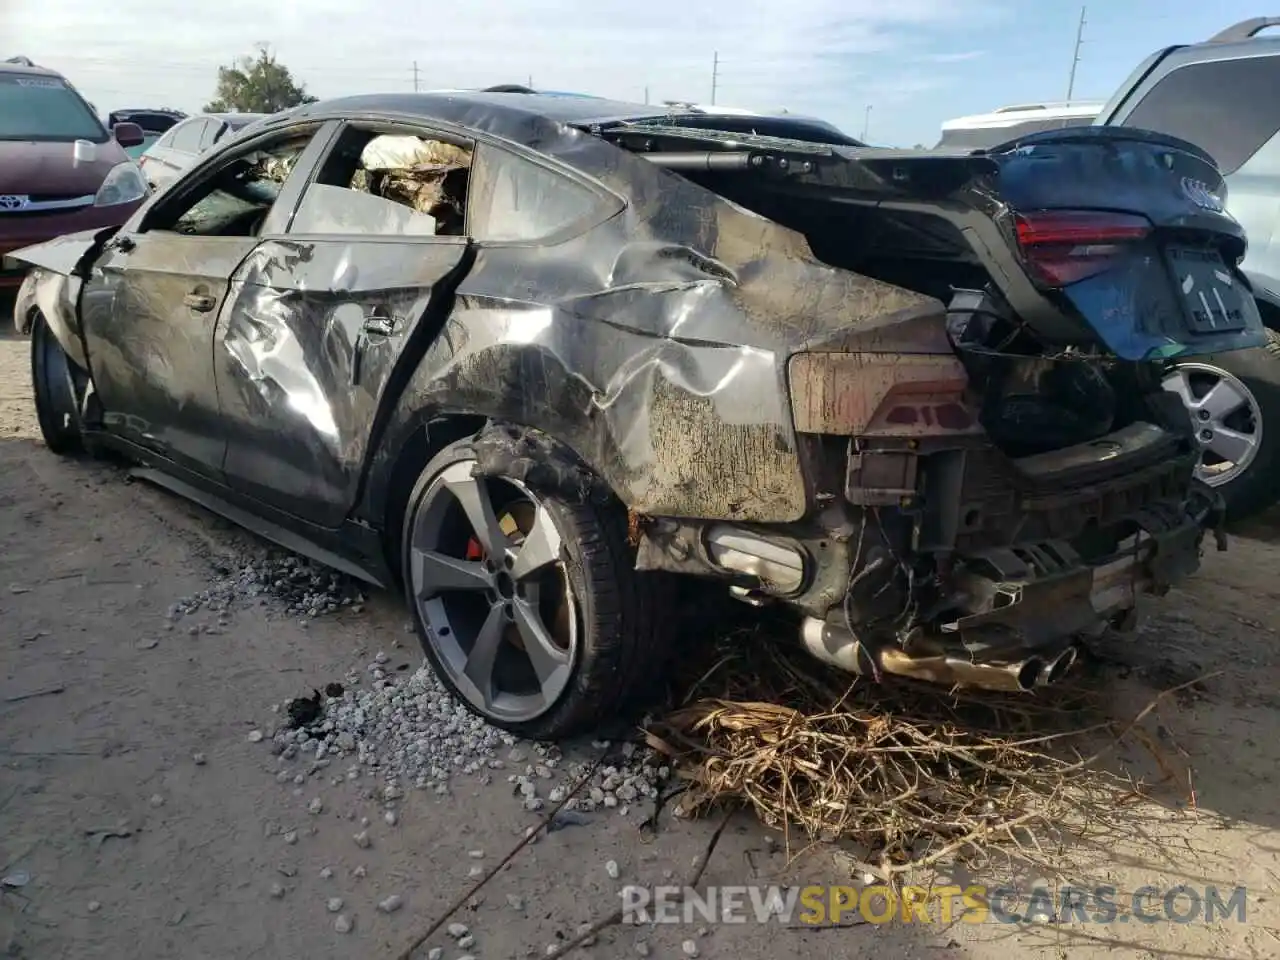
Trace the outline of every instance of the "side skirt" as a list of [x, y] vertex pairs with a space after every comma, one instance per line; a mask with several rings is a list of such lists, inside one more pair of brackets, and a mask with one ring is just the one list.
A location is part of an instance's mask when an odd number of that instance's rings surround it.
[[168, 490], [213, 512], [268, 541], [377, 587], [387, 589], [396, 580], [384, 559], [381, 539], [376, 530], [348, 520], [338, 529], [320, 528], [290, 516], [185, 469], [146, 449], [111, 435], [95, 432], [88, 437], [95, 446], [118, 453], [139, 464], [130, 470], [131, 476]]

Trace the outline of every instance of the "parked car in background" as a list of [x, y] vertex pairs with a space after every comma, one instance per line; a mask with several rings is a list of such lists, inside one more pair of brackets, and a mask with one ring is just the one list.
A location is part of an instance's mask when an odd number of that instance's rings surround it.
[[121, 225], [137, 208], [147, 193], [146, 181], [125, 150], [142, 142], [144, 133], [135, 123], [123, 122], [108, 131], [89, 104], [62, 75], [22, 59], [0, 63], [0, 288], [20, 285], [25, 268], [8, 256], [13, 250], [76, 231]]
[[1249, 244], [1242, 265], [1270, 337], [1266, 347], [1215, 356], [1185, 357], [1170, 365], [1165, 387], [1182, 398], [1195, 425], [1202, 450], [1201, 478], [1224, 495], [1231, 518], [1245, 518], [1280, 500], [1280, 102], [1270, 92], [1280, 80], [1280, 36], [1259, 35], [1280, 23], [1280, 18], [1255, 18], [1232, 26], [1204, 42], [1163, 48], [1143, 61], [1108, 101], [1006, 108], [990, 113], [946, 122], [939, 147], [986, 149], [1007, 143], [1039, 128], [1082, 124], [1135, 127], [1171, 135], [1199, 145], [1213, 156], [1225, 179], [1223, 194], [1205, 194], [1199, 186], [1188, 184], [1200, 202], [1215, 210], [1221, 204], [1245, 229]]
[[[1071, 668], [1080, 634], [1132, 625], [1140, 596], [1163, 591], [1197, 569], [1204, 532], [1219, 525], [1221, 500], [1193, 476], [1200, 454], [1183, 406], [1153, 377], [1152, 350], [1237, 349], [1264, 342], [1261, 320], [1235, 266], [1245, 242], [1239, 224], [1179, 188], [1183, 180], [1221, 189], [1211, 158], [1195, 146], [1141, 130], [1044, 131], [1004, 156], [880, 150], [803, 140], [811, 124], [772, 116], [771, 137], [721, 130], [734, 116], [584, 98], [477, 92], [352, 97], [293, 108], [217, 145], [116, 231], [78, 234], [19, 253], [32, 266], [14, 312], [19, 330], [30, 331], [37, 420], [51, 450], [115, 450], [142, 464], [137, 473], [325, 563], [376, 583], [400, 586], [433, 669], [472, 711], [524, 737], [563, 738], [608, 720], [664, 673], [668, 574], [708, 577], [752, 604], [774, 603], [794, 611], [798, 638], [813, 655], [850, 671], [1006, 690], [1056, 684]], [[1195, 284], [1221, 306], [1206, 316], [1163, 264], [1193, 250]], [[1118, 304], [1112, 266], [1140, 292]], [[1168, 171], [1130, 183], [1130, 169]]]
[[989, 113], [972, 115], [956, 118], [943, 123], [941, 138], [935, 148], [960, 148], [983, 149], [999, 145], [1029, 134], [1052, 129], [1092, 125], [1103, 105], [1101, 101], [1073, 101], [1071, 102], [1026, 104], [1002, 107]]
[[1225, 494], [1230, 514], [1241, 518], [1273, 504], [1280, 496], [1280, 102], [1272, 93], [1280, 84], [1280, 35], [1259, 35], [1280, 23], [1280, 18], [1256, 18], [1233, 25], [1206, 41], [1161, 49], [1142, 62], [1099, 112], [1097, 125], [1138, 127], [1172, 135], [1199, 145], [1213, 156], [1226, 182], [1225, 196], [1204, 193], [1198, 185], [1187, 185], [1203, 206], [1214, 210], [1222, 205], [1245, 229], [1249, 246], [1240, 267], [1249, 281], [1271, 340], [1264, 349], [1178, 361], [1165, 385], [1183, 398], [1193, 416], [1204, 455], [1202, 477]]
[[109, 129], [122, 122], [131, 122], [137, 124], [143, 131], [145, 137], [143, 143], [127, 149], [129, 156], [136, 159], [162, 135], [187, 116], [182, 112], [165, 108], [159, 109], [126, 109], [114, 111], [108, 115], [107, 124]]
[[228, 113], [224, 114], [202, 114], [189, 117], [174, 125], [151, 145], [140, 158], [139, 162], [152, 188], [157, 189], [166, 185], [187, 169], [201, 154], [226, 137], [267, 116], [266, 114], [246, 113]]

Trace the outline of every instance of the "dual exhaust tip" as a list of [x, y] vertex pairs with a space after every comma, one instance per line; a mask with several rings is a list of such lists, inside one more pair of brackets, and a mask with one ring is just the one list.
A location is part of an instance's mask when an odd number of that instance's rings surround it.
[[1054, 657], [1046, 660], [1036, 657], [1029, 658], [1018, 665], [1016, 678], [1019, 689], [1028, 691], [1038, 687], [1044, 687], [1057, 684], [1069, 673], [1077, 658], [1077, 648], [1072, 645]]
[[814, 656], [843, 670], [857, 674], [887, 673], [948, 686], [959, 686], [1007, 692], [1028, 691], [1058, 684], [1068, 675], [1077, 660], [1078, 652], [1074, 645], [1069, 645], [1050, 656], [1032, 656], [1022, 660], [1005, 663], [977, 662], [944, 653], [910, 654], [895, 645], [872, 647], [863, 644], [847, 629], [814, 618], [804, 620], [801, 632], [802, 645]]

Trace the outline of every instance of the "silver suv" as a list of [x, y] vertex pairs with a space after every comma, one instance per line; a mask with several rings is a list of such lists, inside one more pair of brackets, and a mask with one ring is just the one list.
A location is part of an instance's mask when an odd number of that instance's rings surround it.
[[1148, 56], [1103, 107], [1095, 124], [1137, 127], [1172, 135], [1199, 145], [1213, 156], [1227, 183], [1227, 210], [1247, 229], [1248, 251], [1240, 266], [1253, 285], [1255, 299], [1272, 338], [1267, 347], [1177, 363], [1165, 386], [1182, 394], [1198, 426], [1203, 455], [1202, 477], [1225, 495], [1230, 516], [1240, 517], [1264, 508], [1280, 497], [1280, 325], [1280, 99], [1273, 93], [1280, 84], [1280, 34], [1264, 35], [1264, 31], [1280, 25], [1280, 17], [1261, 17], [1241, 22], [1200, 43], [1168, 47]]

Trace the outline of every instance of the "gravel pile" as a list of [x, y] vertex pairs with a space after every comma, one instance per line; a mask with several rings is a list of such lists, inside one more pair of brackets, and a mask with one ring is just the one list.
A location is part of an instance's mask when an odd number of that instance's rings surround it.
[[[505, 782], [526, 811], [538, 811], [562, 801], [592, 763], [567, 757], [558, 746], [526, 742], [482, 722], [448, 694], [427, 665], [407, 677], [387, 673], [387, 654], [379, 652], [367, 667], [367, 681], [354, 674], [320, 694], [318, 715], [296, 729], [284, 720], [269, 741], [275, 753], [308, 769], [294, 773], [286, 765], [277, 776], [283, 781], [305, 782], [306, 774], [325, 773], [333, 782], [374, 780], [371, 796], [392, 803], [407, 789], [431, 790], [440, 795], [448, 794], [450, 783], [465, 776], [483, 783]], [[670, 770], [647, 752], [631, 743], [613, 744], [597, 740], [592, 755], [612, 747], [617, 759], [596, 771], [592, 782], [564, 807], [569, 811], [615, 810], [624, 816], [637, 801], [654, 799]], [[283, 719], [298, 710], [285, 703], [272, 708]]]
[[355, 579], [288, 552], [266, 549], [238, 565], [222, 559], [209, 559], [213, 567], [214, 578], [209, 588], [175, 603], [167, 612], [171, 622], [201, 611], [223, 613], [237, 607], [262, 603], [266, 598], [279, 601], [290, 615], [308, 619], [349, 607], [359, 613], [365, 600], [361, 584]]

